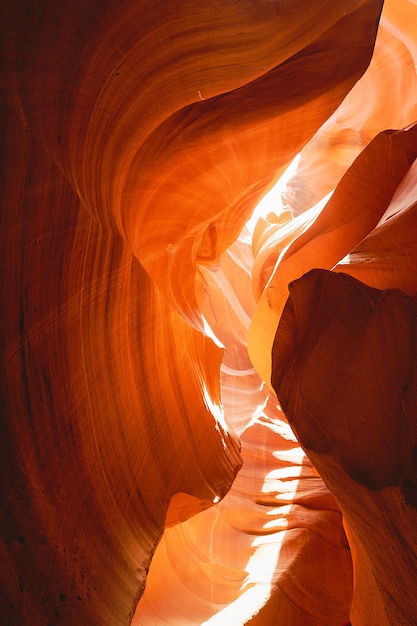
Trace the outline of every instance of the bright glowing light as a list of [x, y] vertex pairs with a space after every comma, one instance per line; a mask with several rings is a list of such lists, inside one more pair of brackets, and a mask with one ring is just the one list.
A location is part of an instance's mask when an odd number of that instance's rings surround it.
[[202, 626], [224, 626], [226, 623], [234, 626], [244, 626], [248, 619], [261, 609], [265, 602], [265, 598], [269, 591], [269, 584], [264, 585], [259, 582], [256, 586], [252, 585], [234, 602], [208, 620], [202, 623]]
[[255, 226], [259, 218], [267, 216], [271, 212], [279, 215], [285, 208], [282, 201], [282, 193], [288, 183], [289, 179], [293, 176], [297, 169], [301, 155], [297, 154], [288, 167], [272, 188], [261, 200], [256, 207], [250, 219], [246, 225], [252, 235]]
[[225, 347], [218, 338], [213, 331], [204, 316], [202, 316], [204, 333], [207, 337], [211, 338], [216, 345], [221, 348], [224, 349]]
[[202, 386], [204, 401], [207, 408], [215, 418], [216, 422], [215, 426], [218, 431], [222, 437], [222, 443], [225, 450], [227, 447], [226, 441], [224, 439], [224, 434], [228, 432], [228, 428], [225, 419], [224, 412], [222, 406], [214, 402], [210, 395], [208, 389], [203, 381]]

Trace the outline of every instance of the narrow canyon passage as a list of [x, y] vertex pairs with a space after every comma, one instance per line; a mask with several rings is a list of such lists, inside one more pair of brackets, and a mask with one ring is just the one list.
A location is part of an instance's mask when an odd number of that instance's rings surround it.
[[[1, 206], [0, 427], [0, 622], [13, 626], [176, 626], [340, 626], [350, 620], [354, 626], [413, 626], [417, 621], [417, 503], [415, 333], [417, 278], [417, 4], [412, 0], [291, 0], [161, 0], [152, 4], [136, 0], [83, 0], [63, 5], [48, 0], [20, 1], [1, 4]], [[270, 205], [257, 205], [278, 183]]]

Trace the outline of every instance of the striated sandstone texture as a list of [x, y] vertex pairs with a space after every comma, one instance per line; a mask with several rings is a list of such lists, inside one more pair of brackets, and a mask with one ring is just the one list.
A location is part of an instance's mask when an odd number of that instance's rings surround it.
[[[299, 626], [340, 626], [349, 620], [356, 626], [408, 626], [417, 622], [415, 363], [417, 192], [417, 5], [411, 0], [270, 0], [83, 0], [61, 4], [50, 0], [1, 2], [1, 232], [0, 407], [0, 623], [15, 626], [185, 626]], [[278, 180], [281, 192], [272, 208], [250, 219], [257, 204]]]

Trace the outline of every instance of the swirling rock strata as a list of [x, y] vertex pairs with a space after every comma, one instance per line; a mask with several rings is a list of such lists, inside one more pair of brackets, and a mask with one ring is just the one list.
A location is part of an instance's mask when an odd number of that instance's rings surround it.
[[70, 624], [129, 623], [137, 598], [141, 593], [152, 553], [163, 529], [170, 496], [181, 491], [193, 496], [190, 515], [225, 495], [241, 462], [236, 438], [214, 419], [207, 400], [220, 404], [218, 373], [222, 352], [210, 340], [188, 326], [156, 291], [149, 277], [120, 238], [104, 230], [80, 205], [80, 200], [52, 162], [24, 130], [17, 134], [16, 129], [7, 136], [6, 147], [13, 157], [8, 175], [22, 184], [9, 186], [5, 201], [15, 208], [12, 214], [2, 212], [3, 224], [13, 219], [5, 263], [9, 268], [6, 282], [8, 307], [3, 312], [2, 354], [4, 361], [1, 455], [2, 461], [2, 588], [6, 595], [1, 605], [3, 623], [22, 624], [66, 623]]
[[2, 108], [4, 170], [1, 220], [3, 281], [1, 470], [2, 474], [1, 619], [6, 624], [129, 624], [144, 587], [149, 564], [164, 527], [173, 526], [225, 496], [241, 464], [237, 439], [228, 429], [221, 407], [219, 374], [222, 352], [204, 333], [203, 305], [206, 283], [200, 265], [211, 266], [237, 236], [258, 199], [328, 117], [365, 70], [371, 57], [382, 3], [370, 1], [272, 2], [121, 2], [33, 2], [4, 3], [1, 10]]

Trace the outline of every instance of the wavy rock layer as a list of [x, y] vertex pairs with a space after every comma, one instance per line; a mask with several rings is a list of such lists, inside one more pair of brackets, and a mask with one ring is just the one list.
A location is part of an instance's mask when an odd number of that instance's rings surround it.
[[[222, 352], [209, 340], [187, 325], [156, 291], [148, 275], [119, 238], [105, 230], [90, 217], [62, 175], [25, 132], [13, 133], [5, 145], [15, 155], [10, 176], [18, 173], [22, 186], [11, 187], [5, 201], [16, 207], [11, 235], [15, 253], [6, 248], [10, 271], [7, 278], [8, 306], [3, 315], [3, 355], [7, 370], [2, 382], [4, 431], [2, 439], [3, 501], [2, 586], [9, 600], [1, 606], [8, 623], [127, 623], [143, 585], [151, 555], [162, 531], [169, 499], [177, 492], [185, 492], [196, 498], [192, 512], [225, 495], [240, 464], [238, 444], [215, 420], [204, 395], [219, 404], [218, 370]], [[36, 206], [50, 207], [47, 214], [39, 217]], [[18, 276], [26, 276], [20, 289]]]
[[[267, 1], [82, 1], [65, 5], [46, 0], [34, 3], [21, 0], [1, 8], [3, 192], [0, 230], [2, 234], [1, 407], [0, 622], [6, 624], [93, 626], [136, 624], [277, 624], [334, 626], [351, 618], [360, 625], [374, 605], [379, 621], [408, 619], [415, 608], [411, 595], [398, 607], [399, 587], [414, 565], [412, 528], [414, 508], [412, 405], [407, 389], [396, 422], [381, 429], [371, 445], [378, 463], [361, 466], [367, 426], [357, 425], [362, 445], [348, 467], [337, 438], [347, 436], [341, 425], [330, 444], [338, 451], [329, 471], [327, 453], [316, 463], [325, 484], [301, 449], [269, 387], [270, 349], [281, 313], [288, 320], [287, 285], [313, 266], [335, 268], [331, 280], [345, 285], [346, 270], [376, 288], [397, 287], [403, 291], [393, 309], [414, 338], [410, 310], [415, 284], [415, 128], [386, 133], [386, 125], [403, 129], [415, 120], [416, 6], [404, 0], [386, 3], [372, 64], [362, 79], [372, 56], [382, 3], [371, 0]], [[254, 234], [243, 229], [256, 204], [301, 150], [300, 166], [283, 195], [294, 211], [260, 221]], [[376, 537], [365, 535], [357, 507], [345, 502], [338, 489], [337, 476], [350, 487], [357, 483], [372, 520], [386, 507], [390, 525]], [[396, 531], [389, 555], [411, 543], [406, 568], [396, 583], [386, 579], [379, 541]], [[408, 371], [413, 386], [413, 356], [400, 335], [404, 368], [392, 365], [393, 387], [387, 386], [387, 403]], [[274, 383], [305, 449], [310, 427], [300, 431], [286, 388]], [[378, 322], [367, 341], [372, 351], [390, 335], [390, 325]], [[310, 206], [339, 182], [337, 190], [321, 214]], [[397, 458], [385, 467], [386, 437], [394, 437]], [[356, 577], [352, 608], [352, 562], [340, 511], [345, 515]], [[382, 93], [389, 74], [393, 99], [387, 106], [374, 94]], [[374, 294], [351, 279], [343, 293]], [[374, 378], [365, 405], [376, 397], [382, 378]], [[320, 402], [332, 396], [320, 378]], [[397, 521], [400, 508], [410, 525]]]

